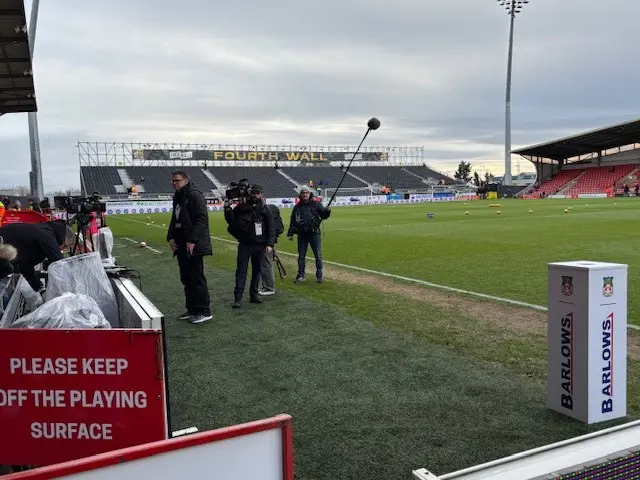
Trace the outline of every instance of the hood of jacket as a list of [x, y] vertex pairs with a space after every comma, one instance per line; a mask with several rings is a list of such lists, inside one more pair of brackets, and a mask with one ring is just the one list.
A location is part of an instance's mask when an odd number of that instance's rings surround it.
[[9, 244], [0, 243], [0, 260], [3, 260], [7, 261], [12, 262], [16, 259], [17, 255], [17, 249], [13, 246]]

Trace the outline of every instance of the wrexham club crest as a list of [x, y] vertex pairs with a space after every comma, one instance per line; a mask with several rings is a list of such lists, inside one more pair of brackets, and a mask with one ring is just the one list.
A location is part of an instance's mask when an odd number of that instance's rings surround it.
[[602, 292], [605, 297], [609, 297], [613, 295], [614, 291], [613, 282], [613, 277], [603, 277], [603, 287]]
[[566, 296], [571, 296], [573, 293], [573, 277], [571, 276], [562, 276], [562, 278], [561, 293]]

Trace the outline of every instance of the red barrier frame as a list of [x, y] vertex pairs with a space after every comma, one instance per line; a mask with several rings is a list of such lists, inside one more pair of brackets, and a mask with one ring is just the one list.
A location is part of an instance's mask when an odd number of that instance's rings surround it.
[[283, 480], [294, 480], [292, 416], [286, 414], [282, 414], [272, 418], [226, 427], [219, 429], [151, 443], [114, 451], [87, 458], [4, 476], [8, 480], [37, 479], [41, 480], [58, 478], [68, 475], [75, 474], [145, 458], [172, 451], [268, 430], [278, 428], [283, 429]]
[[47, 222], [52, 220], [52, 216], [37, 212], [33, 210], [6, 210], [5, 214], [2, 220], [2, 225], [17, 223], [42, 223]]

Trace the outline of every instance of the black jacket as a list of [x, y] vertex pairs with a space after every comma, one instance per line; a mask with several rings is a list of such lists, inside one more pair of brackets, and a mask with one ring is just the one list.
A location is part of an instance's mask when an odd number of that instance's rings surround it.
[[281, 217], [280, 210], [276, 205], [272, 204], [265, 204], [269, 210], [272, 216], [274, 223], [274, 231], [275, 229], [274, 236], [275, 234], [274, 240], [274, 244], [277, 243], [279, 235], [284, 234], [284, 225]]
[[37, 224], [15, 223], [0, 227], [0, 236], [3, 237], [4, 243], [12, 245], [18, 250], [18, 256], [13, 263], [16, 273], [22, 274], [34, 290], [38, 291], [43, 287], [34, 270], [35, 266], [47, 260], [52, 263], [63, 258], [60, 247], [65, 241], [67, 227], [64, 221], [56, 221]]
[[[276, 239], [276, 231], [273, 217], [269, 208], [262, 203], [255, 204], [247, 203], [240, 203], [235, 208], [225, 207], [224, 212], [225, 219], [229, 225], [228, 232], [242, 244], [248, 245], [257, 244], [263, 244], [267, 246], [274, 246]], [[257, 234], [257, 228], [261, 228], [261, 234]], [[256, 227], [257, 223], [261, 227]]]
[[318, 233], [321, 221], [329, 218], [331, 211], [319, 202], [309, 198], [307, 202], [300, 201], [295, 205], [292, 212], [287, 236], [291, 237], [294, 233], [305, 234]]
[[[212, 255], [212, 250], [209, 225], [209, 215], [206, 202], [202, 193], [192, 183], [188, 183], [185, 187], [175, 192], [173, 200], [173, 211], [167, 235], [167, 241], [174, 240], [180, 249], [186, 248], [186, 243], [195, 243], [193, 255]], [[179, 215], [176, 219], [176, 209], [179, 205]]]

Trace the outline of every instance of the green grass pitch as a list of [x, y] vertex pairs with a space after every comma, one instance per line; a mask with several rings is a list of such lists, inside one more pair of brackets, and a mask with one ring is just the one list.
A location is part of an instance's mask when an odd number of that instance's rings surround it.
[[[514, 201], [510, 200], [334, 208], [332, 216], [323, 226], [323, 253], [327, 264], [324, 284], [295, 284], [295, 243], [281, 238], [277, 248], [290, 276], [277, 282], [278, 294], [258, 306], [247, 303], [239, 312], [231, 309], [236, 250], [221, 213], [211, 213], [214, 256], [207, 259], [206, 269], [212, 296], [214, 321], [196, 327], [173, 319], [184, 310], [178, 271], [165, 243], [167, 215], [109, 216], [108, 223], [116, 237], [115, 255], [120, 263], [140, 270], [143, 290], [166, 316], [173, 429], [195, 426], [205, 430], [284, 413], [293, 415], [296, 473], [298, 479], [407, 478], [413, 468], [426, 467], [441, 474], [609, 426], [605, 424], [590, 427], [548, 411], [545, 405], [546, 317], [544, 312], [428, 287], [402, 279], [351, 269], [347, 265], [538, 305], [546, 305], [548, 262], [574, 260], [608, 261], [629, 264], [629, 323], [639, 325], [640, 250], [636, 245], [640, 199]], [[629, 416], [636, 417], [640, 411], [640, 334], [629, 331]], [[161, 253], [135, 246], [141, 240]], [[312, 281], [314, 263], [308, 258], [307, 271]], [[287, 227], [290, 210], [281, 210]]]

